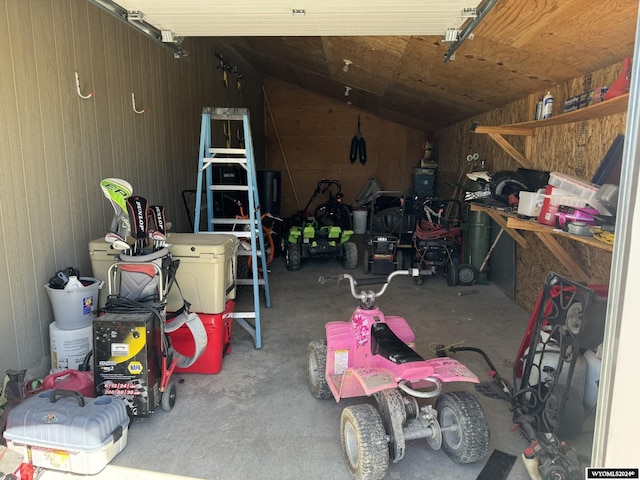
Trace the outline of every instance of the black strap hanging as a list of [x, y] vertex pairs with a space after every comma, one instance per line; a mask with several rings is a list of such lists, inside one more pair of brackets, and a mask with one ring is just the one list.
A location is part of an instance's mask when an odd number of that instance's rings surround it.
[[364, 165], [367, 161], [366, 152], [366, 143], [364, 139], [361, 134], [360, 125], [360, 116], [358, 116], [358, 120], [356, 133], [352, 139], [351, 143], [350, 156], [350, 161], [352, 164], [355, 163], [356, 159], [359, 158], [360, 163]]

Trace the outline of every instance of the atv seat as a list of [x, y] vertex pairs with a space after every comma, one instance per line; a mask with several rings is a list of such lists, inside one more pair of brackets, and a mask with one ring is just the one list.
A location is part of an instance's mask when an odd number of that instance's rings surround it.
[[373, 355], [381, 355], [394, 363], [399, 364], [414, 362], [425, 361], [422, 357], [399, 338], [397, 336], [386, 323], [375, 323], [371, 329], [371, 350]]

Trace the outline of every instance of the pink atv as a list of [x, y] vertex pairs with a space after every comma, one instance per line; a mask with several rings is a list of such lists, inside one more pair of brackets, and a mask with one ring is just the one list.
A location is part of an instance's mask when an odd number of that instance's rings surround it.
[[[368, 403], [345, 407], [341, 416], [341, 440], [344, 459], [353, 478], [359, 480], [379, 480], [385, 477], [389, 461], [397, 462], [404, 457], [406, 441], [422, 438], [435, 450], [442, 448], [454, 462], [462, 464], [476, 462], [484, 458], [488, 452], [490, 435], [485, 413], [474, 395], [464, 391], [441, 393], [443, 384], [451, 382], [479, 382], [478, 378], [460, 362], [446, 357], [425, 360], [415, 350], [415, 336], [405, 319], [397, 316], [386, 316], [374, 305], [376, 297], [383, 294], [394, 276], [418, 274], [417, 269], [394, 271], [385, 278], [357, 280], [347, 273], [339, 276], [349, 280], [352, 295], [361, 302], [348, 322], [334, 321], [325, 325], [327, 341], [319, 340], [311, 342], [308, 348], [308, 379], [311, 392], [318, 399], [337, 399], [366, 396], [375, 398], [378, 408]], [[367, 291], [356, 292], [358, 285], [384, 283], [379, 292]], [[428, 399], [438, 397], [434, 407], [430, 405], [419, 406], [417, 399]]]

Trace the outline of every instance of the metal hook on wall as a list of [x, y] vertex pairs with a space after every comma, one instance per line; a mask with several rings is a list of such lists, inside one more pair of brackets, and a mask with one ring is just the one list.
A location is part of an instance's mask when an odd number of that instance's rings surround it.
[[76, 70], [75, 74], [76, 82], [77, 93], [80, 98], [86, 99], [90, 98], [94, 96], [94, 91], [91, 91], [89, 94], [85, 95], [82, 94], [80, 88], [80, 81], [78, 72]]
[[141, 110], [138, 110], [136, 106], [135, 98], [135, 94], [133, 91], [131, 95], [132, 99], [132, 103], [133, 111], [137, 114], [142, 114], [146, 112], [146, 108], [143, 107]]

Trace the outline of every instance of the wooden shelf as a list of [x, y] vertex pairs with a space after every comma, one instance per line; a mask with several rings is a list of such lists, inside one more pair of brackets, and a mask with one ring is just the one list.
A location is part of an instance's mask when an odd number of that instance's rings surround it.
[[622, 113], [627, 110], [629, 94], [625, 94], [606, 101], [594, 104], [590, 106], [555, 116], [542, 120], [536, 120], [507, 125], [495, 126], [477, 126], [474, 131], [477, 133], [486, 134], [493, 133], [503, 135], [533, 135], [535, 128], [554, 126], [599, 118], [618, 113]]
[[[609, 252], [613, 252], [613, 245], [603, 243], [592, 237], [585, 237], [571, 234], [552, 227], [540, 224], [534, 221], [524, 220], [511, 213], [471, 203], [471, 210], [485, 212], [493, 219], [511, 236], [523, 247], [527, 248], [525, 239], [516, 230], [533, 231], [538, 237], [552, 253], [556, 259], [562, 263], [577, 281], [589, 282], [590, 278], [582, 268], [566, 250], [563, 246], [558, 243], [555, 237], [560, 236]], [[524, 244], [517, 240], [516, 236], [520, 236], [523, 240]]]
[[507, 221], [507, 227], [519, 230], [524, 230], [539, 233], [551, 234], [571, 239], [571, 240], [589, 245], [590, 246], [611, 252], [613, 251], [613, 245], [602, 242], [592, 237], [581, 236], [572, 234], [559, 229], [556, 229], [550, 226], [543, 225], [537, 222], [516, 218], [509, 218]]
[[513, 147], [502, 135], [506, 135], [533, 136], [536, 128], [546, 127], [572, 123], [600, 118], [617, 113], [622, 113], [627, 110], [628, 104], [629, 94], [625, 94], [618, 97], [583, 108], [542, 120], [537, 120], [505, 125], [495, 126], [476, 126], [474, 132], [478, 134], [487, 134], [507, 153], [521, 165], [526, 168], [533, 168], [530, 160]]

